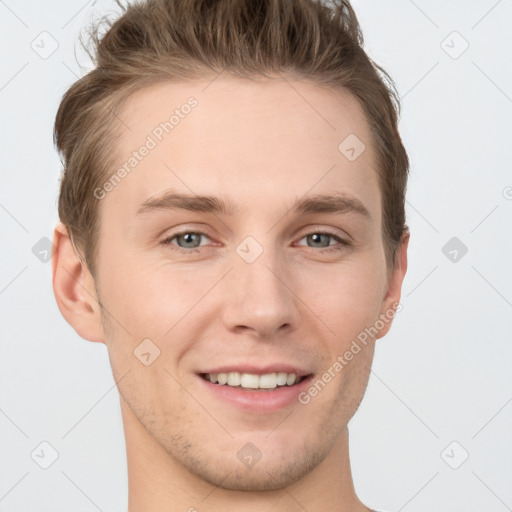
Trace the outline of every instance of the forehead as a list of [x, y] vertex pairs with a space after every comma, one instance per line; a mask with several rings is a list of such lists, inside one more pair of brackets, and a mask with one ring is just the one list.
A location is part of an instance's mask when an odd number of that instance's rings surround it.
[[380, 196], [370, 132], [366, 118], [356, 99], [344, 91], [333, 91], [308, 82], [281, 78], [254, 80], [221, 77], [186, 83], [164, 82], [139, 90], [128, 99], [118, 113], [121, 122], [121, 136], [116, 145], [117, 164], [113, 172], [122, 167], [129, 171], [109, 196], [117, 198], [116, 204], [127, 208], [135, 215], [139, 206], [147, 199], [169, 189], [194, 194], [222, 194], [248, 213], [253, 208], [261, 210], [262, 202], [279, 205], [284, 201], [289, 204], [309, 191], [313, 194], [340, 191], [354, 196], [373, 210], [372, 217], [380, 218]]

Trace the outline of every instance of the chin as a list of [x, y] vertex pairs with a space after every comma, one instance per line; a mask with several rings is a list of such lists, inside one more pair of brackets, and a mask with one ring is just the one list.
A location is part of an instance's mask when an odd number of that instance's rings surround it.
[[239, 464], [234, 467], [214, 468], [210, 466], [201, 468], [189, 468], [199, 477], [203, 480], [222, 489], [237, 491], [268, 491], [281, 489], [298, 481], [311, 470], [310, 465], [304, 461], [291, 461], [286, 464], [281, 464], [265, 462], [262, 460], [258, 462], [259, 467], [246, 468], [240, 469]]
[[[328, 443], [319, 440], [313, 444], [304, 443], [302, 447], [298, 446], [294, 447], [289, 446], [286, 450], [280, 450], [278, 446], [265, 448], [257, 461], [248, 461], [246, 465], [243, 461], [244, 452], [239, 449], [234, 457], [231, 447], [227, 451], [221, 450], [217, 453], [194, 453], [191, 444], [184, 450], [180, 450], [179, 461], [190, 472], [204, 481], [223, 489], [237, 491], [268, 491], [280, 489], [295, 483], [308, 474], [324, 460], [331, 448]], [[230, 442], [235, 445], [235, 440]], [[251, 443], [243, 443], [244, 446]], [[247, 453], [251, 453], [250, 447]]]

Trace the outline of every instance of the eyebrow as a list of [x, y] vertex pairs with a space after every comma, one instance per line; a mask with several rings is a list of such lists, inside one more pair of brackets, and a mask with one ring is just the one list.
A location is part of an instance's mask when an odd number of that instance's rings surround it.
[[[213, 213], [229, 216], [234, 216], [240, 211], [237, 206], [218, 197], [212, 196], [183, 194], [170, 192], [155, 198], [150, 198], [143, 203], [136, 212], [139, 215], [155, 211], [175, 210], [180, 209], [194, 212]], [[295, 213], [310, 214], [326, 213], [343, 214], [357, 214], [368, 220], [372, 219], [370, 212], [364, 204], [357, 198], [343, 193], [335, 194], [318, 194], [296, 200], [290, 210]]]

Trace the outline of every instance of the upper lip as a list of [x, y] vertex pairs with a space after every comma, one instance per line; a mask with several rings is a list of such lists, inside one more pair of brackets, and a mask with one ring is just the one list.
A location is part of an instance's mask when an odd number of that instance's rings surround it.
[[274, 373], [293, 373], [298, 377], [303, 377], [311, 374], [311, 372], [290, 364], [282, 363], [269, 364], [264, 366], [250, 365], [246, 363], [239, 364], [228, 364], [204, 370], [198, 373], [207, 374], [214, 374], [236, 372], [260, 375]]

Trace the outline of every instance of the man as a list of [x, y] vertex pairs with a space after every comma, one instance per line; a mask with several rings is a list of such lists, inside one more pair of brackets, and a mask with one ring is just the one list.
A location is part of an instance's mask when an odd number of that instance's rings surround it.
[[392, 93], [362, 49], [362, 38], [355, 14], [347, 1], [331, 7], [313, 0], [202, 0], [156, 0], [129, 7], [96, 44], [97, 68], [73, 85], [62, 100], [57, 116], [54, 136], [65, 163], [59, 202], [60, 220], [54, 234], [53, 285], [60, 312], [82, 338], [106, 345], [120, 397], [128, 461], [129, 511], [370, 511], [356, 496], [351, 475], [347, 424], [357, 410], [366, 389], [376, 341], [389, 331], [399, 300], [407, 263], [408, 231], [403, 210], [409, 161], [397, 131], [397, 115]]

